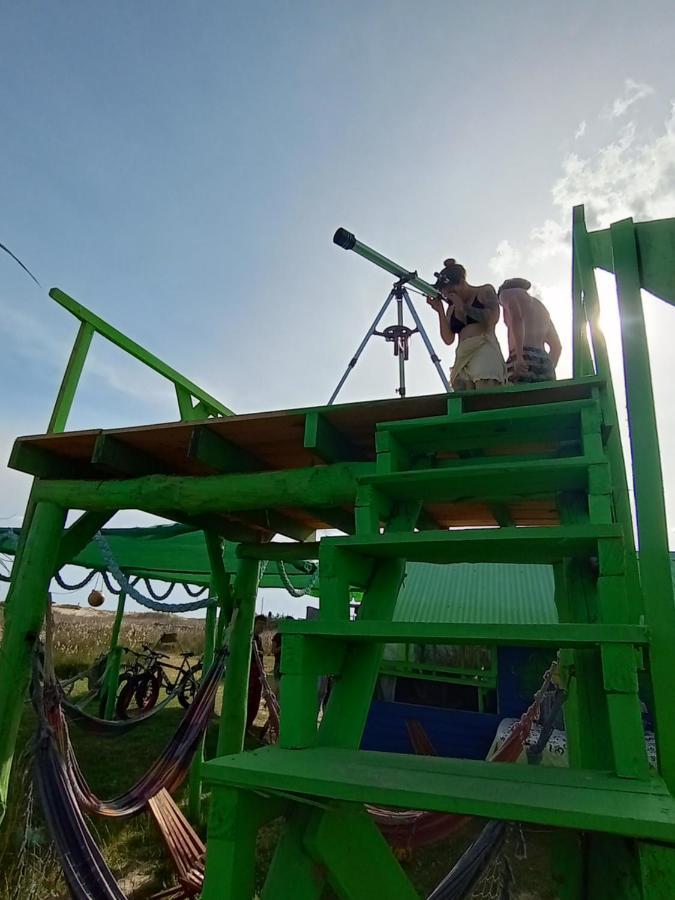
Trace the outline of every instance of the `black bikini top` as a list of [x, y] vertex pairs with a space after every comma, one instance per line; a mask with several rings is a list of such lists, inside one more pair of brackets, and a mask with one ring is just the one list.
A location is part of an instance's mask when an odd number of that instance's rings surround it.
[[[448, 319], [450, 330], [455, 334], [459, 334], [467, 325], [474, 324], [478, 324], [478, 320], [473, 318], [467, 313], [466, 320], [465, 322], [458, 319], [453, 312]], [[485, 309], [484, 305], [476, 295], [470, 306], [478, 309]]]

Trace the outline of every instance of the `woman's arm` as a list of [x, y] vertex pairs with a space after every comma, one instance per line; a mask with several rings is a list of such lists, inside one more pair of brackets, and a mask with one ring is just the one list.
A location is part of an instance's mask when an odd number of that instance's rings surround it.
[[451, 345], [455, 339], [455, 335], [450, 328], [447, 315], [443, 305], [443, 301], [437, 297], [427, 297], [427, 303], [438, 313], [440, 335], [443, 342], [447, 345]]
[[478, 297], [483, 306], [483, 309], [478, 308], [474, 305], [464, 304], [461, 311], [457, 311], [457, 315], [460, 320], [465, 322], [468, 314], [477, 322], [484, 325], [488, 324], [495, 325], [499, 318], [499, 302], [495, 289], [490, 285], [484, 285], [480, 290]]

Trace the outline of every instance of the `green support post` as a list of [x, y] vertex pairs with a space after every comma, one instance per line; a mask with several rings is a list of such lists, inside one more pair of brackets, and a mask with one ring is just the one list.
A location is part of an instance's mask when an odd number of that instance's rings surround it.
[[90, 323], [82, 321], [79, 328], [59, 390], [47, 431], [52, 432], [61, 432], [65, 430], [67, 421], [94, 333], [94, 328]]
[[260, 564], [257, 560], [241, 558], [239, 564], [233, 587], [233, 610], [230, 627], [229, 640], [229, 654], [223, 682], [223, 692], [217, 749], [218, 756], [239, 752], [243, 749], [245, 733], [248, 685], [251, 658], [251, 645], [257, 593], [260, 574]]
[[120, 590], [117, 609], [112, 631], [108, 661], [104, 678], [105, 686], [105, 719], [114, 719], [120, 664], [122, 649], [119, 645], [119, 636], [123, 619], [126, 596], [124, 591]]
[[[204, 760], [204, 752], [206, 736], [204, 734], [198, 746], [190, 769], [188, 791], [188, 809], [189, 817], [193, 823], [198, 824], [201, 818], [201, 767]], [[202, 670], [203, 675], [207, 672], [213, 662], [215, 649], [216, 629], [216, 606], [207, 606], [205, 622], [205, 640]]]
[[59, 544], [65, 521], [65, 510], [53, 504], [37, 503], [21, 555], [17, 558], [5, 612], [4, 632], [0, 652], [0, 753], [0, 822], [5, 814], [9, 780], [16, 739], [31, 671], [31, 658], [35, 642], [39, 635], [43, 624], [50, 581], [54, 570]]
[[646, 620], [651, 632], [650, 656], [659, 769], [671, 792], [675, 794], [675, 673], [672, 662], [675, 615], [663, 482], [646, 331], [641, 296], [640, 274], [634, 226], [631, 218], [610, 226], [620, 317], [629, 430], [632, 453], [633, 475], [639, 549], [639, 565]]

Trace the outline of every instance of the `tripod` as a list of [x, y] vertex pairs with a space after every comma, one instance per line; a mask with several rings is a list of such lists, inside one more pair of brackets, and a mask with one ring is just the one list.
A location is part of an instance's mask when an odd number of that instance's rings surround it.
[[[396, 282], [361, 343], [329, 400], [327, 405], [332, 405], [345, 382], [358, 361], [371, 336], [382, 336], [388, 342], [393, 343], [393, 351], [399, 362], [399, 386], [396, 391], [402, 398], [406, 396], [405, 371], [405, 364], [409, 357], [409, 340], [415, 333], [420, 334], [428, 352], [429, 356], [437, 371], [445, 390], [450, 393], [451, 388], [441, 366], [440, 360], [437, 355], [407, 291], [405, 283], [417, 275], [412, 271]], [[383, 331], [378, 331], [377, 327], [394, 298], [397, 305], [397, 324], [385, 327]], [[403, 323], [403, 307], [404, 301], [416, 325], [413, 330]]]

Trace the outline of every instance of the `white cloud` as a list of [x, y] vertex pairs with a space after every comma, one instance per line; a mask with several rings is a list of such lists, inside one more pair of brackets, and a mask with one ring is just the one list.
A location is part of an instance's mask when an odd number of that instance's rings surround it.
[[671, 104], [670, 114], [660, 134], [643, 139], [632, 121], [622, 128], [617, 137], [585, 158], [572, 152], [563, 160], [561, 176], [554, 183], [551, 191], [553, 204], [559, 213], [558, 218], [551, 218], [531, 231], [528, 258], [543, 259], [568, 250], [571, 208], [575, 205], [585, 203], [588, 226], [593, 229], [606, 227], [612, 222], [628, 216], [641, 220], [671, 216], [675, 207], [675, 104]]
[[497, 246], [494, 256], [490, 259], [489, 264], [490, 269], [501, 279], [514, 274], [514, 270], [521, 258], [521, 253], [512, 246], [507, 239], [503, 239]]
[[574, 135], [575, 140], [577, 140], [584, 136], [586, 132], [587, 126], [586, 120], [582, 120], [579, 124], [576, 131]]
[[610, 107], [604, 109], [601, 115], [603, 118], [611, 120], [623, 116], [631, 106], [652, 94], [654, 91], [653, 87], [645, 83], [641, 83], [631, 79], [626, 79], [624, 83], [624, 91], [622, 95], [614, 99]]

